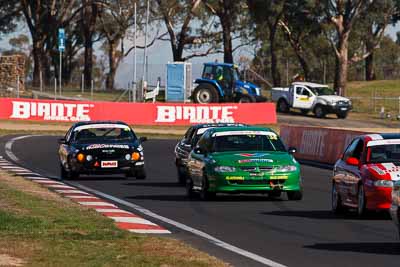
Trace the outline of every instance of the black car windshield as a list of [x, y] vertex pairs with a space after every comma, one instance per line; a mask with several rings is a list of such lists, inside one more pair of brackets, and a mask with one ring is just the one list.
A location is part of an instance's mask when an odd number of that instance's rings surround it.
[[312, 90], [313, 93], [318, 96], [327, 95], [334, 95], [334, 90], [331, 89], [327, 87], [311, 87], [308, 89]]
[[384, 145], [370, 146], [369, 151], [368, 163], [379, 163], [396, 162], [400, 162], [400, 145], [398, 144], [386, 144]]
[[255, 135], [251, 134], [241, 135], [243, 134], [237, 135], [232, 135], [220, 136], [216, 136], [214, 140], [213, 149], [214, 152], [219, 152], [242, 151], [280, 151], [284, 152], [286, 151], [285, 147], [277, 135]]
[[75, 142], [80, 143], [89, 143], [114, 142], [112, 143], [119, 142], [131, 142], [136, 140], [135, 134], [127, 127], [104, 127], [102, 128], [85, 128], [74, 131], [74, 136], [73, 138]]

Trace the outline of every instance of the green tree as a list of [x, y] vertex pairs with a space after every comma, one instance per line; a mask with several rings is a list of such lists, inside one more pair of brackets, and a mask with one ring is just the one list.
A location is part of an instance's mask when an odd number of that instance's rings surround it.
[[45, 81], [49, 81], [50, 77], [50, 72], [49, 55], [55, 44], [58, 28], [59, 28], [68, 24], [76, 14], [77, 6], [76, 0], [63, 1], [49, 0], [45, 1], [37, 0], [27, 1], [29, 0], [20, 0], [20, 6], [24, 16], [30, 32], [32, 41], [32, 53], [34, 65], [33, 74], [33, 86], [39, 86], [40, 72], [44, 71], [45, 77]]
[[280, 30], [279, 25], [283, 17], [289, 1], [283, 0], [247, 0], [248, 5], [250, 13], [257, 28], [258, 35], [260, 39], [269, 41], [270, 67], [274, 86], [281, 86], [281, 74], [278, 67], [278, 59], [276, 51], [277, 45], [277, 37]]
[[[12, 32], [17, 26], [17, 22], [19, 18], [21, 15], [21, 7], [19, 4], [19, 0], [0, 0], [0, 32], [1, 33], [6, 34]], [[0, 34], [0, 40], [2, 36], [1, 34]]]
[[[158, 13], [167, 29], [168, 38], [159, 38], [161, 40], [170, 42], [174, 61], [185, 61], [191, 58], [196, 57], [206, 56], [210, 54], [220, 52], [218, 45], [219, 41], [218, 36], [219, 32], [214, 31], [214, 22], [210, 23], [204, 13], [204, 8], [202, 8], [202, 0], [156, 0], [157, 4], [156, 9], [152, 8], [152, 12], [156, 17]], [[199, 26], [196, 30], [192, 26], [193, 22], [196, 22]], [[188, 53], [188, 55], [184, 55], [184, 51]]]
[[220, 23], [219, 23], [222, 30], [222, 36], [224, 59], [224, 63], [234, 63], [233, 53], [235, 49], [234, 50], [233, 43], [233, 38], [232, 34], [236, 32], [243, 33], [241, 26], [247, 22], [248, 13], [247, 15], [248, 8], [247, 7], [246, 1], [240, 0], [205, 0], [205, 4], [209, 12], [219, 18]]
[[349, 53], [349, 41], [351, 32], [354, 30], [354, 25], [359, 18], [361, 13], [368, 12], [370, 6], [376, 1], [370, 0], [322, 0], [317, 3], [316, 15], [320, 15], [320, 21], [326, 24], [322, 26], [326, 37], [332, 44], [332, 48], [336, 57], [336, 63], [334, 84], [334, 88], [343, 94], [345, 93], [348, 77]]

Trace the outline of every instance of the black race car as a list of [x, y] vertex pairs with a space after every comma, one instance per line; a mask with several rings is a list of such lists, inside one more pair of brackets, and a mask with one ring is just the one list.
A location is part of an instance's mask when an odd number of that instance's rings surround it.
[[80, 122], [76, 123], [69, 129], [64, 138], [59, 140], [59, 152], [61, 175], [61, 179], [69, 179], [78, 178], [80, 174], [124, 174], [128, 177], [135, 177], [138, 179], [145, 179], [146, 175], [144, 163], [143, 149], [141, 143], [148, 139], [145, 137], [137, 138], [133, 130], [125, 123], [118, 121], [91, 121], [89, 122]]
[[211, 128], [220, 127], [246, 126], [245, 124], [235, 123], [211, 123], [207, 124], [199, 124], [191, 126], [186, 132], [184, 136], [175, 147], [175, 163], [177, 168], [178, 176], [178, 182], [185, 185], [187, 176], [187, 165], [188, 157], [192, 149], [194, 148], [198, 141], [205, 131]]

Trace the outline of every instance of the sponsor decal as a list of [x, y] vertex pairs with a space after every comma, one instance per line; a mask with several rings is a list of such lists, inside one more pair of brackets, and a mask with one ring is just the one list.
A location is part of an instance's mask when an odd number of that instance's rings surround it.
[[129, 126], [121, 124], [87, 124], [89, 125], [84, 125], [76, 127], [74, 130], [75, 131], [80, 131], [86, 129], [95, 129], [110, 128], [110, 129], [114, 128], [123, 129], [124, 131], [128, 131], [130, 130]]
[[288, 179], [288, 175], [273, 175], [275, 176], [270, 176], [271, 181], [272, 180], [279, 179]]
[[91, 120], [89, 113], [90, 109], [94, 107], [94, 104], [68, 103], [50, 103], [40, 102], [18, 101], [12, 101], [12, 115], [8, 118], [15, 119], [30, 119], [34, 117], [39, 118], [50, 121], [87, 121]]
[[238, 160], [238, 163], [273, 163], [274, 161], [270, 159], [261, 159], [255, 158], [257, 159], [250, 159]]
[[113, 149], [110, 149], [106, 150], [102, 150], [103, 153], [113, 153], [116, 151]]
[[235, 155], [246, 157], [253, 157], [258, 158], [263, 157], [270, 154], [266, 153], [240, 153], [242, 154], [237, 154]]
[[238, 110], [238, 106], [222, 106], [218, 105], [198, 106], [187, 106], [165, 105], [158, 105], [157, 108], [157, 115], [156, 122], [165, 123], [172, 123], [178, 120], [187, 120], [191, 123], [220, 123], [224, 122], [229, 123], [234, 123], [235, 121], [233, 115], [234, 110]]
[[215, 136], [225, 136], [240, 135], [244, 135], [253, 136], [262, 135], [266, 136], [270, 139], [276, 140], [278, 137], [275, 133], [267, 131], [225, 131], [223, 132], [217, 132], [212, 135]]
[[251, 173], [248, 175], [256, 177], [264, 176], [264, 173]]
[[325, 152], [325, 136], [329, 133], [325, 131], [307, 130], [305, 130], [302, 135], [301, 144], [299, 151], [299, 152], [303, 154], [319, 156], [323, 157]]
[[[273, 103], [220, 104], [188, 104], [166, 103], [131, 103], [99, 102], [87, 101], [83, 102], [77, 101], [49, 100], [37, 100], [13, 98], [0, 98], [0, 119], [14, 119], [44, 121], [60, 121], [64, 122], [87, 121], [123, 121], [129, 124], [138, 125], [189, 125], [199, 123], [236, 123], [238, 122], [248, 124], [269, 124], [277, 122], [275, 107]], [[140, 112], [125, 112], [128, 110], [135, 111], [140, 110]]]
[[124, 149], [129, 149], [129, 145], [125, 145], [109, 144], [93, 144], [86, 147], [86, 150], [101, 149], [111, 148]]
[[232, 180], [244, 180], [244, 177], [242, 176], [226, 176], [226, 180], [229, 180], [227, 181]]
[[114, 168], [118, 167], [118, 161], [101, 161], [101, 167], [104, 168]]
[[367, 143], [367, 147], [377, 146], [384, 145], [399, 145], [400, 143], [400, 139], [386, 139], [382, 140], [376, 140], [370, 141]]

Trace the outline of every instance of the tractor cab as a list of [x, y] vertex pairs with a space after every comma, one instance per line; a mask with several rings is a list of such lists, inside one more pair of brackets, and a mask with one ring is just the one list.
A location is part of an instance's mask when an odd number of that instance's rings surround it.
[[208, 63], [204, 64], [202, 78], [196, 79], [195, 83], [198, 84], [192, 96], [195, 103], [234, 102], [260, 102], [265, 100], [260, 93], [260, 88], [251, 83], [240, 80], [240, 75], [238, 67], [234, 64], [220, 63], [214, 62], [216, 63]]

